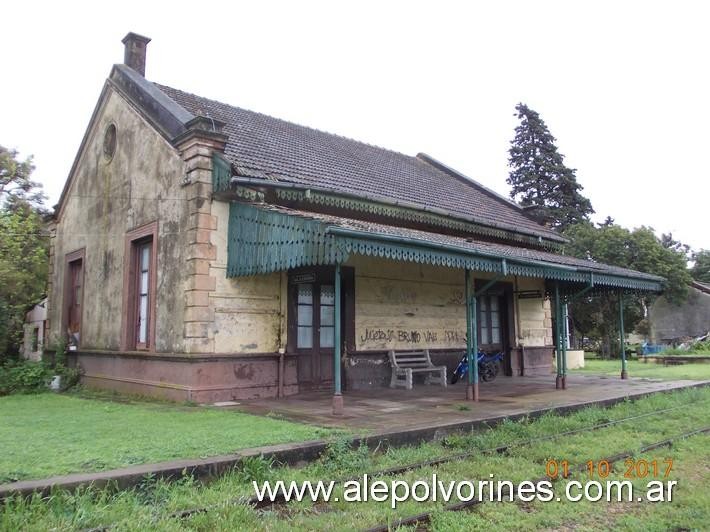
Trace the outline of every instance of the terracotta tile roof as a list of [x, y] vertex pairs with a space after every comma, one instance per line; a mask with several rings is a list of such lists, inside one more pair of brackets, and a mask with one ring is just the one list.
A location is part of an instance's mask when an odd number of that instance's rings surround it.
[[225, 155], [241, 175], [304, 185], [333, 188], [346, 193], [376, 196], [445, 210], [454, 215], [473, 218], [479, 223], [525, 233], [556, 241], [564, 241], [557, 233], [528, 218], [518, 206], [472, 180], [445, 168], [441, 168], [421, 157], [414, 157], [292, 123], [204, 98], [165, 86], [155, 84], [159, 89], [192, 114], [212, 117], [225, 123], [223, 131], [228, 137]]

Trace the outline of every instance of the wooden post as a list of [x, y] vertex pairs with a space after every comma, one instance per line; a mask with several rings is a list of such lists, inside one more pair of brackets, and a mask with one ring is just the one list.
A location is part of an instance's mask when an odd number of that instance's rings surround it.
[[332, 404], [333, 415], [342, 415], [344, 408], [342, 393], [341, 376], [341, 351], [342, 347], [341, 342], [341, 268], [338, 262], [335, 267], [335, 299], [334, 304], [335, 308], [334, 339], [334, 394]]
[[627, 379], [628, 377], [625, 344], [624, 322], [623, 305], [623, 292], [619, 292], [619, 319], [620, 335], [621, 363], [622, 361], [621, 379]]

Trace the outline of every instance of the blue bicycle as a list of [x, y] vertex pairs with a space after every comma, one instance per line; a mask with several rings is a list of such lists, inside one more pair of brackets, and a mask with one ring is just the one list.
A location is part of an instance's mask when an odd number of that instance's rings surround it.
[[[503, 358], [503, 353], [487, 354], [479, 351], [477, 358], [478, 370], [480, 378], [485, 382], [489, 382], [495, 379], [499, 372]], [[454, 371], [451, 380], [451, 384], [455, 384], [460, 379], [465, 379], [468, 371], [468, 363], [467, 356], [465, 353]]]

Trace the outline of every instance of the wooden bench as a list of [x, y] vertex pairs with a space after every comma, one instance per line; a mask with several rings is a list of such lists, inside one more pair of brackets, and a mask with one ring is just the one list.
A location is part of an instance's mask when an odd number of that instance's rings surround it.
[[389, 355], [392, 371], [390, 387], [394, 388], [398, 386], [402, 386], [409, 390], [412, 390], [412, 377], [414, 373], [427, 373], [425, 383], [430, 384], [435, 383], [445, 387], [447, 386], [446, 372], [446, 366], [434, 366], [430, 358], [429, 350], [417, 351], [398, 352], [390, 350]]

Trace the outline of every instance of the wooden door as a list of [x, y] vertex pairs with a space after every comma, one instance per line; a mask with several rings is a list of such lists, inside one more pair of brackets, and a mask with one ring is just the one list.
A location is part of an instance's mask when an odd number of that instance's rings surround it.
[[334, 335], [335, 325], [334, 286], [321, 279], [306, 283], [299, 283], [294, 285], [296, 303], [295, 307], [296, 317], [296, 350], [299, 356], [298, 361], [298, 371], [299, 383], [311, 388], [319, 388], [331, 384], [333, 377]]
[[83, 268], [83, 260], [77, 259], [69, 263], [68, 281], [67, 322], [67, 332], [78, 340], [80, 333], [82, 313]]
[[503, 353], [502, 371], [504, 375], [512, 376], [511, 355], [510, 345], [515, 339], [512, 286], [501, 282], [498, 287], [477, 298], [477, 314], [479, 349], [487, 353]]
[[505, 326], [507, 312], [506, 310], [506, 299], [500, 294], [487, 294], [478, 297], [477, 311], [478, 333], [479, 349], [489, 353], [504, 351], [507, 347], [507, 330]]
[[[335, 312], [335, 268], [328, 266], [315, 267], [294, 269], [289, 272], [287, 352], [297, 356], [298, 382], [301, 389], [331, 388], [333, 381], [334, 368]], [[355, 296], [354, 289], [355, 277], [353, 268], [341, 267], [341, 340], [342, 356], [355, 349]]]
[[[302, 390], [328, 388], [333, 386], [335, 338], [335, 268], [328, 266], [295, 269], [289, 272], [287, 352], [297, 357], [297, 369], [299, 386]], [[354, 269], [341, 266], [341, 298], [340, 319], [342, 356], [355, 349], [354, 315], [355, 317]]]

